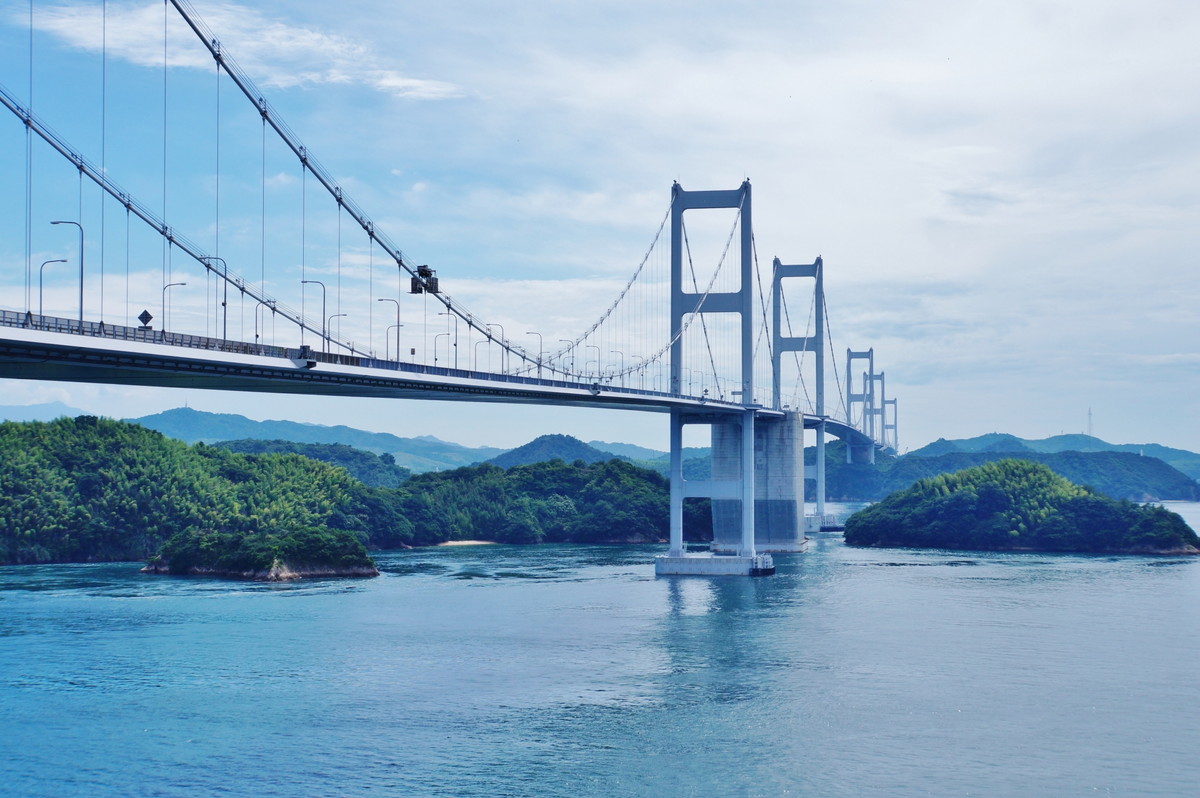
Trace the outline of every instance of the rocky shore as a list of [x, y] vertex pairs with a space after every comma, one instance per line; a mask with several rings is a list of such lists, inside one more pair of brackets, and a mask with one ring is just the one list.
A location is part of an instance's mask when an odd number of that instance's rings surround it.
[[[268, 568], [242, 571], [226, 570], [205, 566], [193, 566], [187, 569], [183, 575], [212, 577], [253, 581], [279, 582], [307, 578], [366, 578], [379, 576], [379, 570], [372, 565], [338, 566], [315, 564], [294, 565], [277, 560]], [[157, 574], [171, 574], [170, 562], [160, 560], [143, 566], [141, 572]]]

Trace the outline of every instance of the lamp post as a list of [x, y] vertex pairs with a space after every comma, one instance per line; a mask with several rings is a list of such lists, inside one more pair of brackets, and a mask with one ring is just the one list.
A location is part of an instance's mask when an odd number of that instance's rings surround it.
[[436, 367], [438, 360], [437, 353], [438, 339], [443, 336], [447, 337], [449, 342], [450, 333], [441, 333], [435, 334], [434, 343], [434, 366]]
[[[455, 369], [458, 368], [457, 352], [458, 344], [458, 316], [455, 314], [447, 311], [437, 314], [446, 316], [454, 321], [454, 341], [453, 339], [454, 355], [453, 360]], [[450, 359], [448, 356], [448, 362]]]
[[617, 350], [610, 350], [610, 353], [614, 354], [618, 354], [621, 356], [620, 363], [621, 385], [622, 389], [624, 386], [625, 372], [624, 363], [625, 365], [624, 355], [623, 351]]
[[304, 284], [316, 284], [320, 286], [322, 290], [322, 306], [321, 319], [323, 323], [321, 334], [322, 336], [322, 352], [327, 351], [327, 339], [326, 330], [324, 323], [326, 318], [325, 314], [326, 308], [326, 286], [322, 281], [316, 280], [305, 280], [300, 281]]
[[[479, 371], [478, 356], [478, 349], [479, 345], [491, 342], [489, 336], [479, 341], [475, 342], [473, 349], [473, 370]], [[490, 349], [489, 351], [489, 362], [490, 360]]]
[[[585, 348], [588, 349], [595, 349], [597, 353], [596, 361], [597, 369], [597, 378], [598, 380], [601, 369], [601, 361], [600, 363], [601, 352], [600, 347], [595, 345], [586, 345]], [[585, 364], [585, 372], [586, 370], [586, 362]]]
[[543, 337], [541, 333], [534, 331], [527, 331], [526, 335], [536, 335], [539, 339], [539, 350], [537, 362], [538, 366], [538, 379], [540, 380], [542, 377], [543, 341]]
[[198, 259], [211, 269], [212, 268], [208, 261], [220, 261], [222, 265], [223, 291], [223, 297], [221, 302], [222, 314], [222, 332], [221, 336], [223, 340], [227, 340], [227, 324], [228, 314], [227, 310], [228, 300], [228, 267], [226, 261], [222, 258], [218, 256], [206, 256]]
[[78, 227], [80, 236], [79, 259], [79, 313], [80, 331], [82, 334], [83, 314], [84, 288], [84, 231], [82, 225], [78, 222], [66, 220], [57, 220], [49, 222], [53, 225], [68, 224]]
[[[400, 304], [398, 300], [389, 298], [378, 298], [377, 301], [384, 302], [392, 302], [396, 307], [396, 337], [397, 345], [396, 349], [398, 362], [400, 359], [400, 327], [403, 326], [400, 322]], [[385, 331], [385, 358], [386, 360], [387, 344]]]
[[397, 345], [396, 362], [400, 362], [399, 335], [399, 328], [403, 327], [403, 324], [398, 324], [396, 325], [390, 325], [385, 332], [385, 360], [387, 357], [387, 347], [388, 345], [386, 340], [387, 334], [394, 327], [397, 329]]
[[499, 342], [502, 348], [502, 370], [506, 375], [508, 372], [508, 351], [506, 346], [506, 342], [503, 325], [496, 323], [490, 323], [485, 325], [490, 329], [492, 327], [499, 327], [500, 333]]
[[65, 259], [53, 259], [42, 263], [39, 269], [39, 317], [43, 316], [43, 271], [46, 264], [53, 263], [64, 263], [68, 261]]
[[349, 316], [347, 313], [337, 313], [331, 315], [327, 317], [325, 327], [327, 334], [326, 340], [328, 341], [328, 335], [331, 330], [331, 323], [333, 318]]
[[645, 357], [636, 354], [631, 356], [641, 361], [637, 366], [639, 373], [639, 389], [644, 390], [644, 375]]
[[[257, 347], [259, 336], [259, 311], [261, 307], [265, 306], [270, 308], [275, 313], [275, 302], [272, 300], [259, 300], [255, 308], [255, 313], [254, 317], [255, 323], [255, 343]], [[265, 320], [263, 323], [263, 333], [265, 337]]]
[[166, 300], [168, 289], [178, 286], [184, 286], [188, 284], [185, 282], [175, 282], [164, 285], [162, 292], [162, 330], [165, 334], [167, 326], [167, 304]]

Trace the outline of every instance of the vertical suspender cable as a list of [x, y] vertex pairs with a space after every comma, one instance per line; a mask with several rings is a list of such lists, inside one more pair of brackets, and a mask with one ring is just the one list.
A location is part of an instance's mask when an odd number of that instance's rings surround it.
[[[306, 187], [307, 169], [302, 163], [302, 195], [301, 208], [302, 214], [301, 237], [301, 317], [306, 315], [305, 303], [306, 295], [304, 282], [307, 278], [306, 269]], [[301, 325], [301, 347], [304, 343], [305, 328]]]
[[[26, 138], [25, 167], [25, 306], [28, 311], [31, 305], [32, 273], [32, 129], [27, 120], [25, 128]], [[33, 110], [34, 72], [34, 0], [30, 0], [29, 7], [28, 85], [29, 87], [28, 98], [30, 114]]]
[[[107, 95], [107, 0], [102, 1], [102, 57], [101, 80], [101, 169], [106, 173], [106, 129]], [[105, 251], [106, 231], [105, 226], [106, 192], [100, 191], [100, 320], [104, 321], [105, 305]]]
[[[342, 207], [339, 196], [337, 212], [337, 296], [336, 305], [339, 316], [339, 339], [340, 337], [340, 323], [342, 287], [341, 285], [342, 275]], [[326, 334], [330, 335], [331, 331], [327, 329]]]
[[[162, 218], [164, 227], [167, 223], [167, 165], [168, 151], [167, 131], [168, 97], [168, 45], [167, 38], [168, 12], [166, 0], [164, 0], [163, 9], [163, 116], [162, 175]], [[162, 263], [162, 286], [166, 285], [171, 281], [167, 266], [168, 260], [168, 236], [163, 236], [162, 244], [163, 248]], [[165, 323], [165, 319], [160, 319], [160, 330]]]
[[260, 293], [265, 291], [265, 262], [266, 208], [266, 119], [264, 111], [261, 118], [262, 128], [261, 139], [262, 143], [261, 172], [261, 205], [260, 228]]
[[[221, 109], [220, 98], [221, 76], [221, 65], [219, 60], [214, 59], [215, 65], [215, 108], [214, 149], [215, 171], [214, 212], [214, 262], [221, 263], [218, 259], [220, 255], [220, 154]], [[227, 279], [214, 280], [214, 290], [218, 292], [224, 289], [227, 297]], [[227, 311], [223, 302], [214, 294], [214, 307], [221, 307]], [[214, 317], [214, 337], [220, 326]], [[221, 272], [227, 276], [229, 270], [225, 267]]]

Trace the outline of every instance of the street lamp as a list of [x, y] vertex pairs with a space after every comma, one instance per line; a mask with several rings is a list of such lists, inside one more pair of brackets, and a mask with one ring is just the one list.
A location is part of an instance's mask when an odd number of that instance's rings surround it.
[[74, 225], [79, 228], [80, 240], [79, 288], [79, 311], [80, 331], [82, 334], [83, 314], [84, 282], [84, 231], [82, 225], [78, 222], [66, 220], [58, 220], [49, 222], [53, 225], [66, 224]]
[[[491, 342], [490, 341], [490, 334], [489, 336], [479, 341], [475, 342], [473, 350], [473, 370], [479, 371], [478, 356], [478, 349], [479, 345]], [[489, 350], [489, 367], [490, 365], [490, 348]]]
[[441, 333], [435, 334], [434, 343], [434, 365], [436, 368], [438, 360], [437, 354], [438, 338], [445, 336], [449, 339], [450, 333]]
[[506, 375], [508, 372], [508, 351], [506, 346], [506, 342], [503, 325], [496, 323], [485, 324], [489, 329], [494, 326], [500, 328], [500, 333], [499, 342], [502, 348], [502, 370]]
[[623, 351], [617, 350], [610, 350], [610, 353], [615, 354], [619, 354], [621, 357], [620, 363], [621, 385], [622, 389], [624, 386], [625, 374], [624, 363], [625, 365], [624, 355]]
[[[259, 337], [259, 309], [264, 306], [269, 307], [272, 311], [274, 313], [276, 309], [274, 300], [259, 300], [255, 308], [255, 313], [254, 317], [255, 323], [255, 343], [257, 347]], [[265, 319], [263, 325], [263, 333], [265, 337]]]
[[[327, 318], [325, 327], [327, 334], [331, 332], [331, 326], [332, 318], [343, 317], [349, 316], [347, 313], [335, 313], [337, 314], [332, 314]], [[326, 339], [328, 342], [328, 334]]]
[[162, 292], [162, 329], [165, 334], [167, 326], [167, 318], [166, 314], [167, 310], [167, 305], [166, 300], [168, 289], [178, 286], [184, 286], [188, 284], [185, 282], [175, 282], [164, 285]]
[[226, 261], [222, 258], [218, 256], [205, 256], [198, 259], [211, 269], [212, 268], [208, 261], [212, 260], [221, 262], [222, 266], [222, 275], [224, 287], [223, 292], [223, 298], [221, 303], [222, 313], [222, 331], [221, 338], [227, 341], [227, 324], [228, 314], [227, 310], [228, 300], [228, 267]]
[[39, 270], [39, 317], [43, 316], [43, 271], [46, 264], [53, 263], [64, 263], [68, 261], [65, 259], [56, 259], [43, 262]]
[[405, 325], [401, 324], [398, 324], [396, 325], [390, 325], [385, 332], [385, 360], [387, 357], [387, 347], [388, 345], [386, 340], [387, 334], [394, 327], [397, 329], [397, 347], [396, 362], [400, 361], [401, 356], [399, 348], [399, 329]]
[[639, 389], [644, 391], [644, 374], [645, 358], [639, 355], [635, 354], [631, 356], [641, 361], [637, 365], [639, 376]]
[[[398, 300], [389, 298], [378, 298], [377, 301], [384, 302], [391, 302], [396, 305], [396, 321], [397, 361], [400, 361], [400, 327], [403, 326], [400, 322], [400, 304]], [[385, 360], [387, 350], [386, 335], [385, 331]]]
[[[305, 280], [300, 281], [304, 284], [316, 284], [320, 286], [322, 290], [322, 306], [321, 319], [324, 324], [326, 318], [325, 314], [326, 308], [326, 286], [322, 281], [316, 280]], [[321, 334], [322, 336], [322, 352], [327, 351], [327, 342], [328, 338], [326, 333], [326, 329], [323, 323]]]
[[[597, 377], [598, 379], [601, 369], [601, 361], [600, 363], [601, 352], [600, 347], [595, 345], [585, 345], [585, 349], [596, 349], [597, 353], [596, 363], [597, 367]], [[591, 361], [585, 361], [585, 372], [586, 370], [586, 364]]]
[[543, 338], [541, 333], [534, 331], [527, 331], [526, 335], [536, 335], [539, 339], [539, 350], [537, 364], [538, 362], [538, 379], [540, 380], [542, 376], [543, 342]]
[[[454, 363], [454, 369], [458, 368], [457, 352], [458, 342], [458, 315], [447, 311], [445, 312], [439, 312], [439, 315], [443, 315], [454, 321], [454, 339], [453, 343], [454, 349], [454, 355], [453, 359]], [[448, 356], [448, 362], [450, 359]]]

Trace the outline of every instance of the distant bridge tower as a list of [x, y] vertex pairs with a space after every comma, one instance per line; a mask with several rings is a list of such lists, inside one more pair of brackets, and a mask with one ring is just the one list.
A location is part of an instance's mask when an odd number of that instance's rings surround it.
[[[773, 262], [772, 297], [773, 318], [772, 330], [773, 409], [781, 410], [782, 358], [785, 352], [813, 352], [815, 359], [815, 413], [820, 419], [816, 427], [816, 455], [815, 459], [816, 515], [824, 518], [826, 496], [825, 443], [826, 437], [824, 387], [824, 352], [825, 330], [824, 316], [823, 259], [819, 256], [813, 264], [785, 265], [776, 257]], [[812, 336], [784, 336], [781, 316], [783, 300], [782, 281], [787, 278], [814, 277], [814, 327]]]
[[[886, 447], [890, 447], [895, 454], [899, 454], [898, 433], [897, 400], [893, 399], [884, 399], [882, 403], [883, 414], [882, 439]], [[891, 408], [890, 421], [888, 411], [889, 406]]]
[[[863, 351], [854, 351], [847, 348], [846, 365], [845, 401], [847, 416], [847, 424], [854, 425], [854, 409], [856, 405], [862, 405], [862, 432], [872, 439], [876, 438], [875, 383], [873, 348]], [[855, 445], [846, 441], [847, 462], [875, 462], [875, 445]], [[856, 360], [867, 360], [869, 369], [862, 375], [862, 391], [854, 391], [854, 372], [853, 365]]]

